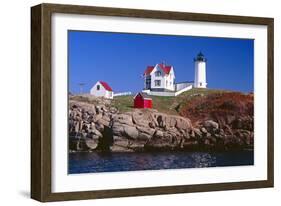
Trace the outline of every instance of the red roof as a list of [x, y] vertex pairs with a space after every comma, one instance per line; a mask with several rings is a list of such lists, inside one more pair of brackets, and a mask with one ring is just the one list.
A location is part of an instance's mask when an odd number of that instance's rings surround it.
[[144, 99], [150, 99], [151, 101], [151, 97], [147, 95], [147, 94], [142, 92], [138, 92], [134, 97], [134, 99], [139, 96], [143, 98]]
[[[159, 66], [165, 74], [169, 74], [171, 70], [172, 66], [169, 66], [165, 65], [162, 63], [163, 64], [158, 64]], [[154, 68], [154, 66], [148, 66], [144, 73], [144, 75], [149, 75], [152, 71]]]
[[154, 68], [154, 66], [148, 66], [144, 73], [144, 75], [149, 75], [152, 71]]
[[108, 91], [112, 91], [112, 89], [107, 83], [103, 81], [99, 81], [104, 88]]
[[169, 74], [171, 70], [171, 66], [168, 66], [163, 64], [159, 64], [160, 68], [164, 71], [165, 74]]

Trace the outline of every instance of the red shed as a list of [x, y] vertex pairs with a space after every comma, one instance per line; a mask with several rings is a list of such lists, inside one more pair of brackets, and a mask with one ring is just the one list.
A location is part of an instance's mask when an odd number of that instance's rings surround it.
[[139, 92], [139, 93], [136, 94], [134, 98], [134, 108], [152, 108], [152, 100], [147, 94]]

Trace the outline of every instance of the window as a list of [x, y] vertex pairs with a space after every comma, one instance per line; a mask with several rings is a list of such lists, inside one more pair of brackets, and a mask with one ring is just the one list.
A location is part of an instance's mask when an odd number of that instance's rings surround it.
[[202, 86], [202, 83], [200, 81], [200, 86]]
[[97, 90], [100, 90], [100, 85], [97, 85]]
[[161, 84], [161, 80], [155, 80], [155, 86], [160, 86]]
[[156, 71], [155, 74], [155, 76], [159, 76], [157, 77], [161, 76], [161, 72], [160, 71]]

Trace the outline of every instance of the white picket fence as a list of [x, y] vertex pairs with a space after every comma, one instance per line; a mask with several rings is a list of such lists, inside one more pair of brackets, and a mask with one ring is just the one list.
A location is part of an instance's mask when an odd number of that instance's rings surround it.
[[175, 92], [165, 92], [157, 91], [143, 90], [142, 92], [149, 94], [147, 95], [158, 96], [177, 96], [182, 93], [186, 91], [191, 90], [193, 87], [193, 85], [191, 84], [187, 85], [184, 86], [186, 87], [181, 87], [181, 89]]
[[177, 96], [182, 93], [184, 92], [192, 89], [193, 85], [190, 85], [186, 87], [176, 92], [175, 91], [175, 96]]
[[125, 96], [132, 95], [132, 93], [130, 92], [122, 92], [120, 93], [115, 93], [113, 94], [114, 98], [116, 96]]

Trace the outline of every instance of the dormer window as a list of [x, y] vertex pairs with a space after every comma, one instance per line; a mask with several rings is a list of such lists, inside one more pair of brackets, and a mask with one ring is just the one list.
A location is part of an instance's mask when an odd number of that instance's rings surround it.
[[156, 71], [155, 74], [155, 76], [159, 77], [160, 75], [161, 77], [161, 72], [160, 71]]

